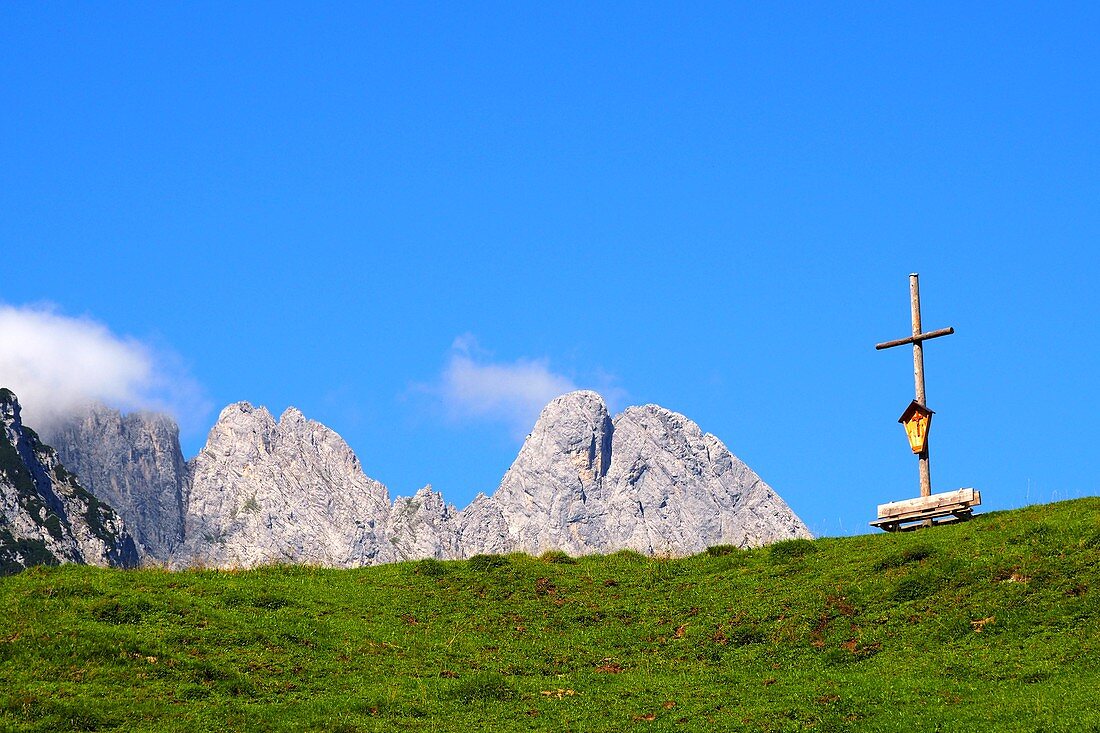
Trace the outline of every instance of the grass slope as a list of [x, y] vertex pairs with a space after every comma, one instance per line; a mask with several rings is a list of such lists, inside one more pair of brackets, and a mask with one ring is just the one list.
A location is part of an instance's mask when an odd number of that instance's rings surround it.
[[286, 567], [242, 572], [113, 571], [73, 566], [34, 569], [0, 580], [0, 730], [308, 731], [630, 731], [839, 731], [1100, 731], [1100, 498], [981, 515], [970, 523], [912, 533], [788, 542], [748, 553], [727, 548], [683, 560], [652, 560], [631, 553], [585, 558], [479, 557], [467, 562], [418, 562], [353, 571]]

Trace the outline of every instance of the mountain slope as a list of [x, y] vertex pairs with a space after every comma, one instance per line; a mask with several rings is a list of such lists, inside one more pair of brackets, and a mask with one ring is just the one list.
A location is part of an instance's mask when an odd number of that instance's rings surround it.
[[137, 533], [145, 559], [181, 566], [249, 567], [273, 563], [307, 563], [348, 568], [417, 558], [460, 558], [486, 553], [563, 551], [574, 555], [630, 549], [649, 554], [685, 555], [719, 543], [747, 547], [810, 534], [782, 499], [718, 440], [684, 416], [654, 405], [630, 408], [612, 419], [601, 396], [580, 390], [549, 402], [494, 494], [480, 495], [461, 512], [428, 488], [390, 503], [386, 487], [365, 475], [354, 453], [337, 433], [290, 408], [276, 421], [266, 409], [241, 402], [221, 412], [201, 453], [184, 465], [175, 424], [168, 417], [143, 414], [125, 415], [97, 406], [56, 428], [51, 435], [84, 484], [118, 508]]
[[183, 508], [187, 483], [187, 469], [180, 446], [178, 426], [168, 415], [144, 412], [125, 414], [98, 404], [94, 404], [42, 432], [44, 440], [55, 448], [63, 464], [78, 476], [84, 487], [117, 510], [133, 533], [143, 558], [160, 562], [168, 561], [183, 538]]
[[338, 434], [289, 407], [277, 422], [267, 410], [242, 402], [224, 408], [202, 451], [188, 464], [191, 480], [185, 511], [185, 541], [176, 558], [185, 564], [241, 567], [272, 563], [305, 563], [344, 567], [355, 567], [395, 559], [384, 534], [390, 506], [385, 486], [365, 476], [355, 455]]
[[43, 444], [35, 432], [22, 424], [20, 406], [14, 393], [0, 388], [0, 575], [36, 564], [79, 563], [133, 567], [138, 563], [137, 549], [123, 522], [111, 507], [84, 490], [75, 477], [61, 464], [52, 448]]
[[0, 582], [0, 728], [7, 730], [292, 731], [297, 730], [604, 731], [947, 731], [1072, 732], [1100, 730], [1100, 497], [978, 516], [970, 522], [907, 533], [792, 541], [752, 550], [724, 548], [679, 560], [648, 558], [629, 552], [579, 558], [483, 557], [468, 561], [402, 563], [351, 571], [282, 566], [245, 572], [127, 573], [72, 566], [25, 573]]
[[746, 547], [811, 535], [785, 502], [713, 435], [703, 433], [696, 424], [684, 416], [654, 405], [629, 408], [612, 420], [602, 399], [596, 392], [580, 391], [560, 396], [547, 405], [495, 494], [467, 510], [472, 516], [461, 516], [461, 546], [467, 556], [479, 552], [521, 551], [536, 554], [552, 549], [574, 554], [631, 549], [647, 554], [686, 555], [720, 543]]

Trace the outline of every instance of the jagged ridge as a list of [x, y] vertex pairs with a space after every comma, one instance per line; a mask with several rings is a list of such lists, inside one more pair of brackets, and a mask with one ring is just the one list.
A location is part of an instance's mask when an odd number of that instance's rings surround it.
[[[574, 554], [631, 549], [650, 554], [686, 555], [716, 544], [751, 546], [811, 534], [777, 494], [720, 442], [684, 416], [654, 405], [631, 407], [612, 419], [601, 396], [583, 390], [558, 397], [547, 405], [494, 495], [480, 494], [461, 512], [429, 487], [390, 502], [386, 487], [365, 475], [355, 454], [339, 435], [290, 407], [277, 422], [267, 410], [242, 401], [223, 409], [201, 453], [184, 466], [176, 432], [149, 416], [120, 416], [110, 409], [79, 418], [53, 436], [65, 444], [61, 452], [119, 504], [124, 517], [137, 525], [162, 518], [166, 526], [139, 532], [146, 558], [176, 565], [247, 566], [277, 562], [309, 563], [351, 567], [418, 558], [463, 558], [479, 553], [562, 550]], [[97, 432], [106, 430], [110, 440], [97, 442]]]
[[558, 397], [546, 407], [494, 496], [476, 499], [476, 516], [459, 517], [460, 544], [466, 553], [521, 551], [536, 554], [554, 549], [576, 554], [631, 549], [648, 554], [685, 555], [722, 543], [748, 547], [811, 534], [777, 494], [711, 434], [704, 434], [692, 420], [656, 405], [630, 407], [612, 420], [602, 399], [596, 392], [580, 391]]
[[165, 414], [140, 412], [123, 415], [117, 410], [95, 404], [42, 432], [47, 442], [55, 448], [63, 464], [78, 476], [99, 497], [116, 509], [133, 532], [142, 556], [146, 559], [163, 562], [170, 558], [183, 540], [184, 505], [188, 479], [187, 467], [180, 448], [179, 429], [173, 420]]

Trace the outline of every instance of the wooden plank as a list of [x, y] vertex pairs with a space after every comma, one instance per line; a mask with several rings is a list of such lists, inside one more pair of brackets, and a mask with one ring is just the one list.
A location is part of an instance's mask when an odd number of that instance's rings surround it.
[[[918, 530], [926, 526], [923, 521], [901, 525], [895, 525], [893, 529], [882, 528], [888, 531], [893, 531], [906, 532]], [[965, 517], [948, 516], [948, 517], [932, 520], [930, 522], [930, 526], [937, 526], [957, 523], [969, 519], [969, 516]]]
[[[934, 498], [930, 496], [918, 504], [908, 500], [891, 504], [879, 504], [879, 516], [898, 516], [904, 514], [919, 514], [923, 512], [932, 512], [948, 506], [965, 506], [978, 505], [970, 497], [946, 496], [940, 501], [930, 501]], [[935, 494], [938, 496], [943, 494]]]
[[939, 509], [921, 512], [915, 512], [887, 517], [880, 518], [874, 521], [878, 523], [889, 522], [904, 522], [935, 518], [945, 516], [961, 514], [972, 514], [972, 510], [969, 507], [961, 505], [953, 505]]
[[975, 506], [981, 503], [980, 493], [972, 488], [963, 488], [955, 491], [938, 493], [929, 496], [877, 505], [878, 518], [896, 517], [900, 515], [921, 512], [935, 511], [952, 505]]
[[961, 504], [952, 504], [927, 510], [907, 512], [902, 514], [895, 514], [880, 518], [880, 519], [892, 521], [908, 521], [913, 519], [928, 518], [939, 516], [943, 516], [959, 512], [966, 512], [970, 510], [969, 505]]
[[945, 512], [933, 512], [902, 518], [892, 518], [880, 519], [870, 522], [870, 525], [890, 532], [915, 530], [925, 526], [935, 526], [966, 521], [972, 518], [972, 512], [968, 509]]
[[880, 350], [927, 340], [944, 336], [954, 334], [953, 326], [943, 329], [939, 329], [904, 338], [880, 343], [875, 346], [876, 350]]
[[875, 520], [869, 523], [874, 526], [880, 526], [890, 524], [898, 524], [912, 522], [916, 522], [945, 517], [969, 518], [973, 516], [973, 511], [969, 508], [961, 508], [957, 506], [950, 507], [945, 510], [938, 510], [919, 513], [914, 513], [906, 515], [881, 518]]

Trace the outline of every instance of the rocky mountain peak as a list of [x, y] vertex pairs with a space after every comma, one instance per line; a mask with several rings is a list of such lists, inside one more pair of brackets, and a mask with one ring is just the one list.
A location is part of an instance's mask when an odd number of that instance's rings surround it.
[[293, 406], [288, 406], [281, 415], [279, 419], [279, 423], [304, 423], [309, 421], [302, 412], [297, 408]]
[[416, 491], [412, 498], [399, 496], [395, 500], [390, 514], [387, 533], [397, 560], [430, 558], [445, 559], [459, 556], [457, 538], [453, 524], [458, 513], [455, 507], [447, 504], [442, 495], [432, 489], [430, 484]]
[[23, 425], [18, 400], [10, 390], [0, 388], [0, 575], [31, 564], [72, 562], [130, 567], [138, 563], [137, 548], [120, 517], [110, 506], [94, 497], [81, 486], [76, 477], [63, 466], [52, 448], [42, 442], [34, 431]]
[[227, 406], [222, 410], [210, 431], [203, 451], [212, 451], [217, 455], [243, 451], [257, 455], [268, 453], [274, 441], [277, 423], [266, 407], [255, 407], [249, 402], [241, 401]]
[[564, 458], [577, 472], [577, 477], [582, 485], [591, 485], [605, 474], [610, 464], [612, 424], [605, 402], [598, 393], [591, 391], [575, 391], [554, 399], [543, 409], [516, 462], [524, 461], [531, 455], [548, 455]]
[[[186, 465], [179, 452], [178, 432], [169, 418], [94, 408], [57, 430], [54, 438], [95, 492], [110, 499], [137, 528], [144, 557], [176, 565], [245, 566], [275, 562], [306, 563], [350, 567], [405, 559], [467, 557], [480, 553], [565, 551], [572, 554], [632, 549], [651, 554], [688, 554], [719, 543], [746, 547], [810, 534], [774, 491], [714, 437], [683, 415], [656, 405], [633, 406], [612, 418], [601, 395], [577, 390], [548, 402], [494, 494], [481, 493], [461, 512], [428, 485], [390, 504], [386, 487], [365, 475], [355, 454], [339, 434], [290, 406], [276, 420], [266, 408], [241, 401], [223, 408], [200, 453]], [[0, 414], [19, 409], [0, 396]]]
[[62, 462], [90, 492], [115, 508], [133, 532], [143, 559], [165, 562], [183, 539], [183, 503], [188, 479], [186, 465], [180, 447], [178, 425], [168, 416], [160, 413], [138, 412], [125, 414], [101, 404], [90, 404], [83, 409], [51, 424], [44, 434], [46, 441], [55, 447]]
[[191, 484], [185, 512], [185, 544], [178, 556], [181, 563], [244, 566], [274, 562], [304, 562], [343, 566], [358, 566], [391, 559], [394, 551], [382, 540], [391, 505], [385, 487], [364, 475], [353, 451], [337, 433], [317, 422], [306, 419], [298, 409], [288, 408], [277, 423], [267, 409], [242, 402], [224, 408], [209, 436], [206, 445], [190, 463]]
[[[685, 416], [656, 405], [631, 407], [611, 420], [602, 399], [594, 392], [573, 392], [553, 400], [545, 409], [495, 494], [471, 505], [462, 521], [463, 544], [484, 551], [498, 551], [501, 545], [534, 554], [557, 548], [574, 554], [628, 548], [651, 554], [687, 554], [718, 544], [749, 546], [810, 534], [777, 494], [714, 438]], [[498, 511], [507, 529], [507, 540], [499, 537]]]
[[14, 422], [21, 419], [21, 408], [15, 394], [10, 390], [6, 388], [0, 388], [0, 417], [6, 424]]
[[[500, 552], [498, 513], [508, 528], [507, 545], [536, 554], [549, 549], [579, 550], [586, 543], [582, 528], [594, 507], [599, 506], [603, 477], [611, 463], [613, 426], [604, 399], [593, 391], [576, 391], [554, 398], [544, 409], [493, 497], [477, 498], [467, 510], [463, 529], [465, 545], [473, 545], [471, 552]], [[480, 530], [475, 519], [486, 523]]]
[[748, 547], [793, 537], [810, 537], [809, 531], [779, 496], [715, 437], [705, 433], [689, 418], [656, 405], [629, 408], [614, 419], [613, 464], [608, 473], [608, 528], [612, 534], [628, 538], [629, 546], [642, 552], [675, 554], [700, 551], [711, 545], [726, 544]]

